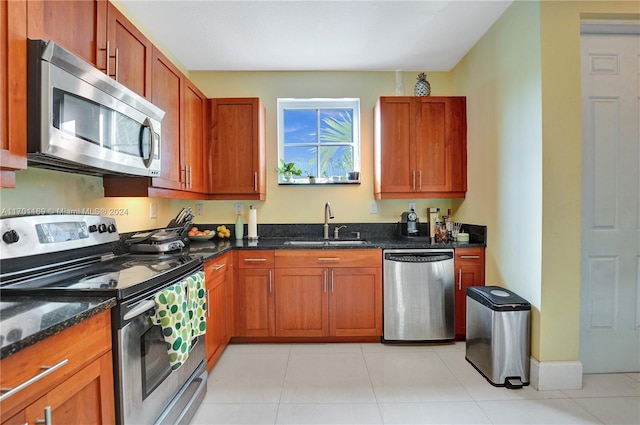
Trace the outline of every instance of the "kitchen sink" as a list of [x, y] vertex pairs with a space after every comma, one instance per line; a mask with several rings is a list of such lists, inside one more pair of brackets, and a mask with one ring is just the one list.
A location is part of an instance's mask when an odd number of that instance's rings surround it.
[[283, 243], [286, 245], [311, 246], [354, 246], [367, 245], [369, 241], [363, 240], [290, 240]]

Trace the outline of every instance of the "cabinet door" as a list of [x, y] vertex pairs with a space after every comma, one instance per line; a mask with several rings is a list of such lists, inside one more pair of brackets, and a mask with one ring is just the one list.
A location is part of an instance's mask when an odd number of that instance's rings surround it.
[[227, 286], [224, 280], [221, 282], [217, 282], [207, 292], [208, 299], [207, 316], [207, 329], [205, 337], [206, 345], [206, 356], [208, 363], [208, 369], [210, 370], [226, 345], [228, 336], [227, 331], [227, 317], [226, 313], [227, 305]]
[[183, 189], [183, 184], [185, 172], [184, 168], [181, 169], [180, 144], [182, 133], [181, 121], [182, 105], [182, 74], [164, 55], [154, 48], [153, 53], [153, 65], [151, 99], [152, 103], [162, 109], [165, 113], [162, 123], [161, 154], [161, 177], [152, 179], [153, 186], [169, 189]]
[[383, 193], [402, 193], [413, 192], [416, 187], [417, 172], [415, 166], [415, 146], [413, 142], [415, 135], [415, 106], [412, 97], [381, 97], [377, 103], [375, 113], [375, 134], [374, 165], [376, 169], [374, 173], [374, 190], [376, 194]]
[[264, 108], [258, 98], [233, 98], [231, 99], [211, 99], [211, 139], [207, 160], [210, 164], [209, 170], [211, 199], [251, 199], [264, 200], [266, 196], [266, 179], [264, 121]]
[[415, 97], [416, 107], [416, 130], [415, 137], [417, 150], [416, 155], [418, 177], [416, 190], [420, 192], [442, 193], [444, 197], [446, 193], [466, 191], [466, 125], [465, 98], [456, 97]]
[[455, 305], [455, 333], [457, 339], [464, 339], [466, 334], [466, 288], [472, 286], [485, 286], [485, 248], [457, 248], [455, 251], [455, 291], [454, 295]]
[[273, 284], [273, 269], [247, 268], [249, 269], [239, 269], [238, 274], [238, 280], [235, 293], [238, 298], [238, 332], [239, 336], [253, 336], [260, 337], [273, 336], [275, 327]]
[[70, 378], [25, 409], [25, 418], [27, 423], [45, 423], [45, 410], [49, 408], [51, 415], [51, 423], [58, 424], [115, 424], [115, 415], [111, 351], [74, 374]]
[[32, 39], [41, 39], [54, 41], [96, 67], [100, 69], [106, 70], [106, 18], [107, 0], [92, 0], [84, 1], [68, 0], [62, 1], [28, 0], [28, 37]]
[[340, 268], [330, 269], [330, 319], [330, 336], [382, 336], [382, 274], [380, 268], [369, 268], [359, 267], [357, 268]]
[[107, 38], [110, 50], [108, 58], [109, 75], [140, 95], [149, 98], [152, 63], [152, 43], [109, 1], [107, 8]]
[[325, 336], [329, 335], [328, 304], [328, 269], [316, 268], [285, 268], [287, 269], [276, 269], [276, 336], [291, 337], [310, 337]]
[[15, 177], [14, 170], [27, 168], [26, 152], [27, 124], [27, 102], [26, 98], [27, 88], [27, 1], [0, 1], [0, 187], [6, 188], [15, 187]]
[[207, 114], [206, 116], [207, 105], [206, 96], [186, 78], [183, 91], [184, 97], [184, 136], [182, 145], [182, 155], [184, 159], [184, 166], [186, 170], [186, 190], [197, 192], [208, 192], [207, 187], [204, 170], [204, 163], [205, 145], [206, 139], [205, 135]]

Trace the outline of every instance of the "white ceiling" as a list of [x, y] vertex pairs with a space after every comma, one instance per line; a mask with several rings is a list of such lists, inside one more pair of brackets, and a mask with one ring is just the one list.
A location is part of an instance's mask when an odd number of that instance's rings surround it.
[[120, 0], [121, 4], [164, 46], [189, 70], [250, 70], [385, 71], [408, 70], [448, 71], [453, 68], [510, 5], [512, 0], [485, 1], [429, 0], [361, 0], [351, 1], [329, 0], [233, 0], [229, 1], [213, 0]]

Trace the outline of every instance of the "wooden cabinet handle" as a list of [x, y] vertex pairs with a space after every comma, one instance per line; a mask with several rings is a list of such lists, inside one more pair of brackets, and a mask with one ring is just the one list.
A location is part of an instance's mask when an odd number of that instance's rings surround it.
[[327, 293], [327, 270], [325, 270], [323, 274], [324, 274], [323, 285], [323, 292]]
[[413, 191], [417, 190], [416, 189], [416, 174], [415, 170], [413, 170], [412, 175], [412, 179]]
[[339, 261], [342, 259], [339, 257], [319, 257], [318, 256], [317, 261]]
[[420, 169], [419, 174], [419, 191], [422, 191], [422, 172]]
[[106, 44], [106, 49], [99, 49], [101, 50], [105, 50], [105, 58], [106, 64], [105, 68], [100, 68], [101, 71], [105, 71], [106, 75], [110, 77], [110, 67], [109, 69], [110, 56], [109, 51], [110, 53], [110, 43], [108, 40]]
[[478, 259], [481, 257], [478, 255], [462, 255], [458, 258], [463, 259]]
[[256, 172], [254, 172], [254, 192], [257, 192], [258, 190], [258, 186], [257, 182], [258, 178], [258, 173]]
[[274, 292], [271, 290], [273, 289], [272, 286], [272, 273], [270, 269], [269, 272], [269, 293], [270, 293]]
[[458, 284], [458, 290], [461, 291], [461, 278], [462, 268], [459, 269]]
[[243, 260], [246, 262], [265, 262], [268, 260], [265, 258], [247, 258]]
[[36, 419], [35, 423], [38, 424], [52, 425], [51, 410], [51, 408], [52, 407], [48, 406], [44, 408], [44, 414], [45, 418], [43, 419]]
[[211, 312], [210, 295], [210, 290], [207, 290], [207, 297], [206, 301], [207, 313], [207, 317], [209, 317], [211, 316]]
[[331, 272], [331, 287], [330, 292], [333, 293], [334, 291], [334, 273], [332, 269]]
[[0, 396], [0, 402], [8, 398], [38, 381], [62, 367], [68, 363], [68, 359], [64, 359], [58, 363], [53, 366], [41, 366], [40, 369], [44, 371], [27, 380], [15, 387], [11, 388], [2, 388], [1, 391], [5, 393]]
[[219, 264], [212, 266], [212, 267], [214, 271], [217, 271], [221, 269], [226, 265], [224, 264]]

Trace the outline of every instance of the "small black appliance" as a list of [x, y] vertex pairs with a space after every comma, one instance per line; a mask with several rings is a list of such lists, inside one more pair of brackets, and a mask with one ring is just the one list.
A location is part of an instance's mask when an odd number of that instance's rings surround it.
[[414, 209], [407, 212], [403, 212], [401, 216], [401, 232], [403, 236], [419, 236], [418, 223], [418, 218], [417, 214]]

